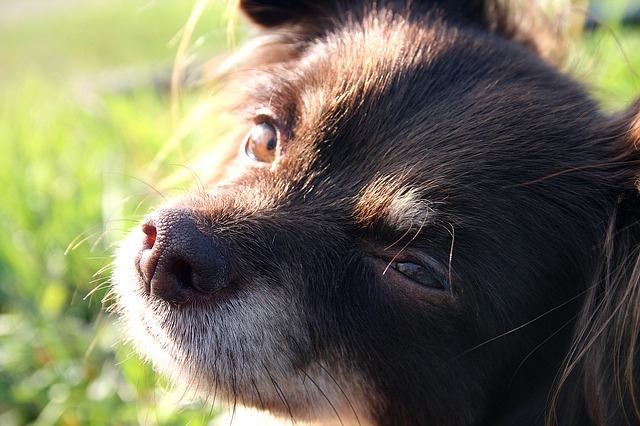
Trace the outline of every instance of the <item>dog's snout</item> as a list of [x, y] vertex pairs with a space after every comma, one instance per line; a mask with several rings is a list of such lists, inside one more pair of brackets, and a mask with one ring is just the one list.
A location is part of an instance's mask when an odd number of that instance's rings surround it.
[[228, 278], [228, 259], [224, 247], [218, 239], [201, 231], [197, 226], [193, 213], [187, 209], [172, 209], [168, 208], [157, 211], [142, 223], [143, 240], [138, 263], [138, 269], [148, 294], [166, 301], [179, 304], [197, 300], [212, 295], [226, 287]]

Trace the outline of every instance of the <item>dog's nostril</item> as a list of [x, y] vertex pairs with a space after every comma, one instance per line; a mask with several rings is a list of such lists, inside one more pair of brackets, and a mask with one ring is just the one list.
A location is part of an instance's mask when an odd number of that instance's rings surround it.
[[145, 235], [144, 244], [146, 249], [150, 249], [154, 247], [156, 241], [157, 235], [157, 230], [155, 226], [151, 223], [147, 222], [147, 223], [142, 224], [142, 230]]
[[179, 284], [186, 288], [193, 287], [192, 274], [192, 267], [187, 261], [183, 260], [176, 260], [173, 266], [172, 271], [174, 277]]

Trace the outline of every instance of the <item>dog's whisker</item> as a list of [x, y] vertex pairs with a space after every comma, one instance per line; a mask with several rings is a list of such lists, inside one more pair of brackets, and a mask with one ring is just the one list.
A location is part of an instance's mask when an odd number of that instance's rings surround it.
[[186, 165], [182, 164], [172, 163], [173, 164], [168, 164], [170, 165], [180, 167], [186, 170], [190, 174], [196, 185], [197, 190], [205, 192], [205, 187], [204, 183], [197, 172], [192, 168]]
[[163, 192], [158, 189], [153, 185], [142, 179], [132, 175], [125, 175], [127, 174], [123, 175], [129, 179], [134, 180], [144, 185], [149, 188], [152, 192], [160, 197], [166, 202], [168, 202], [168, 200], [164, 194], [163, 193]]
[[590, 170], [596, 170], [622, 166], [631, 166], [640, 165], [640, 160], [626, 160], [624, 161], [616, 161], [572, 167], [553, 173], [551, 173], [540, 178], [521, 183], [505, 186], [504, 189], [509, 189], [533, 185], [563, 176], [567, 174]]
[[292, 423], [295, 423], [295, 418], [292, 410], [286, 398], [286, 396], [275, 379], [273, 377], [270, 372], [268, 368], [263, 364], [263, 368], [271, 383], [274, 389], [276, 394], [283, 404], [283, 405], [288, 413], [289, 418], [291, 419]]
[[425, 215], [422, 222], [419, 227], [417, 231], [413, 234], [410, 240], [396, 253], [394, 255], [384, 270], [382, 274], [383, 275], [385, 275], [388, 270], [402, 253], [418, 236], [422, 230], [426, 222], [427, 218], [427, 216]]
[[357, 425], [362, 425], [360, 420], [357, 412], [351, 400], [345, 391], [342, 385], [336, 380], [334, 376], [323, 364], [323, 363], [317, 360], [314, 360], [314, 363], [322, 369], [322, 370], [336, 386], [339, 391], [345, 399], [349, 406], [350, 410], [354, 415]]
[[388, 246], [384, 248], [384, 251], [387, 251], [391, 249], [401, 242], [407, 235], [409, 235], [413, 228], [413, 224], [410, 225], [410, 226], [401, 237]]
[[515, 333], [535, 323], [570, 304], [573, 303], [585, 295], [586, 291], [584, 291], [577, 295], [576, 295], [562, 303], [548, 310], [536, 317], [524, 323], [505, 332], [486, 340], [479, 344], [471, 348], [466, 350], [454, 358], [454, 361], [462, 357], [491, 343]]
[[[95, 272], [93, 276], [94, 277], [100, 278], [105, 275], [108, 271], [112, 271], [114, 269], [114, 265], [111, 263], [107, 263], [102, 267]], [[105, 277], [108, 281], [109, 277]]]
[[455, 230], [452, 224], [449, 231], [451, 236], [451, 242], [448, 259], [448, 280], [450, 296], [453, 297], [454, 293], [453, 286], [452, 272], [453, 256], [455, 237]]
[[102, 280], [102, 282], [95, 286], [83, 297], [83, 300], [86, 300], [92, 297], [97, 293], [103, 290], [108, 287], [110, 283], [108, 279], [106, 280]]
[[262, 398], [261, 392], [260, 392], [254, 379], [250, 380], [252, 387], [253, 387], [256, 394], [256, 396], [259, 402], [259, 406], [262, 410], [266, 410], [267, 408], [266, 404]]
[[344, 426], [344, 422], [343, 422], [339, 412], [336, 408], [331, 400], [324, 391], [318, 384], [308, 373], [301, 369], [302, 374], [312, 383], [321, 395], [327, 402], [329, 406], [334, 413], [337, 419], [340, 423], [340, 425]]
[[110, 232], [124, 231], [129, 230], [124, 228], [114, 228], [109, 226], [113, 223], [124, 223], [129, 222], [138, 224], [137, 221], [130, 219], [120, 219], [116, 220], [111, 220], [105, 221], [100, 225], [96, 225], [83, 231], [74, 238], [69, 244], [65, 250], [64, 255], [68, 255], [72, 251], [76, 250], [90, 240], [94, 240], [90, 248], [91, 252], [95, 251], [100, 244], [102, 244]]
[[516, 368], [515, 368], [509, 384], [513, 383], [517, 374], [529, 358], [533, 356], [535, 352], [541, 348], [550, 341], [558, 334], [563, 331], [567, 327], [572, 326], [573, 322], [577, 317], [576, 315], [557, 329], [551, 333], [541, 342], [534, 347], [522, 360]]
[[[401, 249], [396, 252], [385, 268], [382, 273], [382, 275], [385, 275], [390, 267], [392, 267], [393, 264], [401, 253], [406, 249], [411, 242], [413, 240], [411, 240], [405, 244]], [[411, 228], [409, 228], [409, 230], [404, 234], [406, 235], [410, 232]], [[391, 247], [395, 245], [395, 244], [401, 240], [398, 240], [394, 245], [393, 243]]]
[[69, 244], [65, 250], [64, 255], [68, 255], [70, 252], [75, 250], [83, 244], [88, 240], [92, 238], [96, 235], [100, 235], [103, 231], [97, 232], [95, 228], [102, 228], [99, 224], [92, 227], [83, 231], [74, 238]]

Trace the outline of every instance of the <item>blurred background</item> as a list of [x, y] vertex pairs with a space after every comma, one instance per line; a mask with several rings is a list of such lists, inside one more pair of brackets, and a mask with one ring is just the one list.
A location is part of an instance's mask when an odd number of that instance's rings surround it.
[[[195, 1], [183, 0], [0, 0], [0, 425], [132, 425], [136, 424], [191, 425], [205, 424], [213, 415], [209, 407], [186, 408], [179, 392], [174, 393], [131, 353], [131, 349], [118, 343], [116, 317], [103, 311], [101, 302], [106, 293], [114, 244], [153, 206], [162, 201], [154, 185], [188, 163], [185, 154], [199, 137], [183, 125], [194, 101], [209, 94], [196, 90], [184, 93], [176, 103], [169, 90], [173, 64]], [[228, 50], [224, 1], [208, 1], [182, 58], [190, 67]], [[177, 192], [193, 183], [185, 181]]]
[[[180, 43], [194, 5], [192, 0], [0, 0], [0, 425], [207, 425], [217, 414], [208, 406], [185, 403], [179, 390], [172, 390], [118, 340], [117, 319], [103, 309], [115, 243], [155, 204], [193, 184], [193, 176], [159, 193], [155, 184], [183, 169], [212, 137], [208, 130], [225, 125], [216, 117], [207, 117], [208, 128], [204, 130], [189, 118], [194, 105], [211, 95], [211, 89], [197, 88], [183, 91], [179, 98], [171, 97], [171, 75], [177, 53], [190, 68], [233, 48], [228, 40], [226, 2], [218, 0], [207, 1], [187, 45]], [[580, 79], [588, 83], [607, 111], [619, 111], [640, 94], [640, 28], [632, 13], [640, 10], [639, 0], [592, 1], [592, 8], [604, 21], [584, 31], [566, 66]], [[245, 28], [239, 24], [233, 36], [240, 43]]]

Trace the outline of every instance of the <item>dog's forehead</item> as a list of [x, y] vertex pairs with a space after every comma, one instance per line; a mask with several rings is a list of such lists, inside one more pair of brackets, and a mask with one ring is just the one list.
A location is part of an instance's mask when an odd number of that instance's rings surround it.
[[[279, 177], [301, 179], [285, 188], [315, 188], [317, 194], [339, 193], [344, 197], [368, 200], [384, 209], [383, 216], [409, 217], [411, 222], [422, 222], [431, 205], [443, 200], [464, 199], [465, 212], [481, 209], [487, 194], [493, 191], [508, 200], [506, 188], [516, 188], [567, 167], [566, 160], [575, 154], [584, 140], [591, 138], [593, 123], [597, 121], [597, 107], [586, 99], [583, 89], [550, 67], [529, 50], [501, 37], [472, 28], [456, 28], [436, 19], [420, 21], [397, 15], [378, 20], [374, 14], [361, 21], [355, 22], [308, 44], [296, 58], [267, 73], [258, 100], [260, 106], [268, 105], [287, 126]], [[378, 215], [367, 206], [368, 218]], [[320, 191], [338, 186], [334, 191]]]
[[[428, 24], [412, 22], [396, 16], [391, 19], [370, 19], [350, 26], [315, 43], [293, 64], [289, 73], [270, 88], [269, 102], [287, 106], [284, 113], [291, 124], [290, 150], [299, 149], [325, 157], [327, 168], [367, 164], [394, 163], [392, 168], [402, 173], [408, 168], [420, 168], [443, 151], [458, 150], [458, 155], [483, 148], [478, 140], [486, 140], [488, 132], [508, 134], [509, 128], [500, 128], [500, 109], [516, 110], [519, 103], [539, 100], [548, 95], [541, 93], [535, 94], [537, 87], [545, 84], [544, 71], [537, 74], [527, 62], [533, 57], [494, 37], [483, 33], [464, 33], [437, 20]], [[502, 55], [510, 54], [508, 63]], [[274, 96], [281, 89], [284, 95]], [[360, 170], [361, 175], [367, 175], [366, 170]]]
[[370, 17], [362, 23], [347, 26], [338, 33], [328, 35], [323, 41], [312, 45], [296, 66], [296, 78], [293, 84], [298, 91], [299, 107], [297, 113], [299, 121], [329, 128], [352, 129], [377, 131], [384, 127], [372, 125], [373, 120], [364, 120], [368, 117], [381, 123], [394, 124], [393, 119], [407, 120], [408, 113], [416, 103], [421, 103], [421, 97], [428, 94], [429, 81], [414, 81], [444, 50], [449, 49], [455, 44], [455, 30], [449, 30], [439, 23], [428, 26], [413, 24], [400, 18], [379, 20]]
[[[477, 143], [478, 128], [487, 129], [478, 118], [490, 114], [491, 103], [509, 104], [517, 92], [508, 93], [503, 90], [494, 90], [486, 97], [486, 88], [491, 89], [501, 77], [496, 59], [486, 59], [485, 48], [473, 37], [465, 37], [437, 20], [430, 25], [395, 19], [371, 19], [352, 25], [313, 44], [284, 73], [272, 72], [261, 104], [283, 112], [277, 114], [291, 124], [285, 150], [288, 157], [297, 160], [286, 167], [305, 167], [309, 162], [297, 161], [303, 157], [322, 162], [320, 169], [354, 175], [369, 183], [377, 176], [393, 174], [408, 176], [406, 170], [414, 170], [422, 183], [431, 177], [425, 175], [425, 168], [430, 162], [451, 160], [452, 150], [459, 149], [454, 155], [456, 160], [470, 150], [483, 148]], [[353, 182], [353, 177], [343, 179]]]

